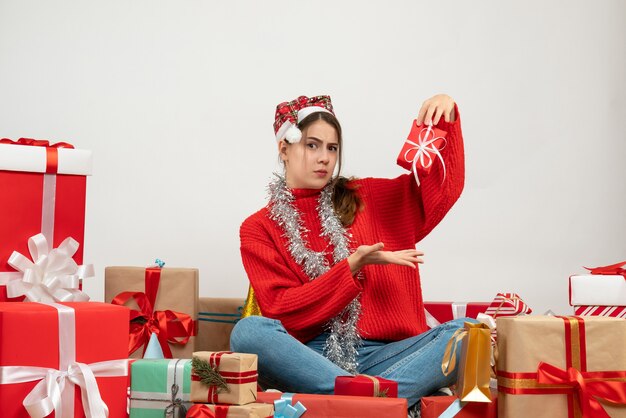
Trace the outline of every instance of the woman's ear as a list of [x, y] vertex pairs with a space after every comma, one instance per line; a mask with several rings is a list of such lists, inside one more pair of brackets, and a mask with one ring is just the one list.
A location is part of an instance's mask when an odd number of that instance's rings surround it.
[[288, 161], [287, 154], [287, 149], [288, 145], [286, 141], [283, 139], [278, 142], [278, 150], [280, 159], [284, 162]]

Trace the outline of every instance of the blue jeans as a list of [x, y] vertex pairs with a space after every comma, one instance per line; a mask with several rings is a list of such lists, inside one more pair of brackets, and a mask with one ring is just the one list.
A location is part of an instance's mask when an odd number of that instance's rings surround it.
[[[259, 383], [263, 386], [267, 386], [288, 392], [333, 394], [335, 377], [351, 375], [333, 363], [322, 355], [327, 335], [323, 334], [304, 344], [288, 334], [280, 321], [260, 316], [250, 316], [239, 321], [231, 334], [231, 350], [238, 352], [256, 353], [258, 357]], [[358, 373], [378, 376], [398, 382], [399, 397], [407, 398], [409, 406], [418, 402], [420, 398], [432, 394], [440, 388], [452, 385], [456, 379], [456, 370], [445, 377], [441, 370], [441, 362], [448, 340], [457, 329], [462, 328], [465, 321], [476, 322], [474, 319], [462, 318], [445, 323], [419, 335], [395, 342], [388, 342], [365, 340], [358, 352]]]

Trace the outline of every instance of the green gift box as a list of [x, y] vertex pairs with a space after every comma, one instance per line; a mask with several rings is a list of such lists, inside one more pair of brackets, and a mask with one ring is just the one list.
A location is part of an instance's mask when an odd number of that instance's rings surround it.
[[131, 366], [130, 418], [162, 418], [166, 416], [176, 418], [185, 417], [186, 411], [193, 405], [190, 401], [191, 371], [191, 359], [143, 359], [134, 361]]

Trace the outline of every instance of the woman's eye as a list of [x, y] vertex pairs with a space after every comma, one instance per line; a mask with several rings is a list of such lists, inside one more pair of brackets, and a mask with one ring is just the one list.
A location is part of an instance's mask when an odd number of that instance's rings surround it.
[[308, 143], [307, 146], [312, 149], [314, 149], [318, 146], [314, 143]]
[[330, 145], [329, 150], [335, 152], [338, 150], [338, 147], [336, 146], [331, 146]]

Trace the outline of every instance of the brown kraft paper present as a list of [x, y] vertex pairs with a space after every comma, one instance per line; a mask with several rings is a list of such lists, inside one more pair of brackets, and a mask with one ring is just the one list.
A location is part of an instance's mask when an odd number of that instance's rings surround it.
[[626, 319], [595, 317], [525, 316], [501, 318], [497, 320], [497, 339], [498, 353], [497, 366], [498, 388], [498, 415], [509, 418], [526, 417], [540, 418], [626, 417], [626, 406], [608, 402], [601, 398], [626, 401], [623, 397], [626, 393]]
[[[137, 267], [106, 267], [105, 272], [105, 301], [109, 303], [117, 296], [124, 292], [138, 292], [147, 293], [150, 299], [150, 289], [146, 289], [147, 282], [153, 290], [156, 289], [154, 312], [161, 311], [171, 311], [187, 315], [195, 322], [198, 310], [198, 286], [199, 274], [198, 269], [188, 268], [172, 268], [166, 267], [161, 269]], [[191, 336], [186, 344], [167, 344], [172, 354], [172, 358], [191, 358], [195, 348], [195, 336]], [[143, 345], [131, 354], [130, 358], [141, 358], [146, 347]], [[148, 280], [148, 270], [152, 271], [160, 270], [160, 274], [156, 281]], [[139, 309], [134, 299], [129, 299], [124, 305], [136, 310]], [[154, 280], [154, 275], [149, 278]]]
[[258, 360], [256, 354], [224, 352], [211, 352], [202, 351], [193, 353], [191, 383], [191, 390], [190, 401], [198, 403], [241, 405], [255, 402], [257, 398], [257, 372]]
[[236, 298], [218, 298], [200, 297], [198, 308], [198, 334], [196, 337], [196, 351], [226, 351], [230, 350], [230, 335], [233, 328], [241, 316], [241, 312], [244, 303], [244, 299]]

